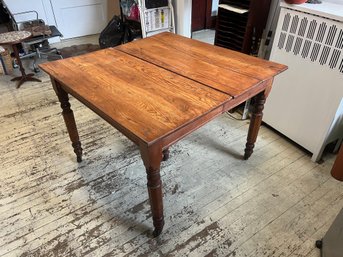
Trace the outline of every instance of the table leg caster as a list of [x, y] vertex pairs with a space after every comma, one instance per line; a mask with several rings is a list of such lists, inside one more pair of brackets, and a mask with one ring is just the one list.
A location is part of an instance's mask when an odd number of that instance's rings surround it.
[[321, 249], [323, 245], [323, 244], [322, 240], [318, 240], [315, 242], [315, 246], [319, 249]]
[[155, 230], [153, 232], [153, 236], [154, 238], [159, 236], [161, 233], [163, 229], [162, 228], [160, 229], [155, 228]]
[[77, 162], [80, 163], [82, 162], [82, 157], [81, 156], [77, 156]]

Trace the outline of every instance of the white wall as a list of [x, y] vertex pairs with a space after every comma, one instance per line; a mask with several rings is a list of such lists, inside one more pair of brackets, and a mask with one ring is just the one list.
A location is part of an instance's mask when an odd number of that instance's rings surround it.
[[218, 7], [219, 1], [220, 0], [212, 0], [212, 15], [213, 13], [217, 14]]
[[[52, 9], [50, 2], [50, 0], [29, 0], [31, 1], [23, 0], [4, 0], [5, 3], [11, 12], [12, 13], [17, 13], [32, 10], [37, 11], [38, 13], [39, 18], [44, 20], [47, 24], [52, 25], [56, 25], [56, 21], [55, 21]], [[18, 15], [14, 17], [18, 21], [33, 19], [35, 19], [35, 18], [34, 14], [29, 14], [25, 15]]]
[[190, 38], [191, 36], [191, 25], [192, 5], [192, 0], [173, 0], [174, 11], [175, 13], [176, 33]]
[[324, 2], [328, 2], [338, 4], [343, 5], [343, 0], [323, 0]]
[[[46, 24], [51, 25], [55, 25], [56, 27], [56, 22], [51, 4], [50, 0], [29, 0], [31, 1], [23, 0], [4, 0], [4, 2], [12, 14], [35, 10], [38, 14], [38, 18], [44, 20]], [[16, 15], [14, 16], [17, 22], [34, 19], [36, 19], [36, 15], [34, 13], [30, 13], [28, 14]], [[59, 42], [61, 38], [57, 37], [55, 37], [48, 40], [51, 43]]]
[[[173, 0], [173, 4], [175, 12], [176, 32], [176, 33], [190, 38], [191, 36], [191, 28], [192, 6], [192, 0]], [[218, 8], [218, 4], [219, 0], [212, 0], [212, 14], [215, 13], [216, 15]]]
[[106, 26], [108, 21], [107, 16], [107, 0], [51, 0], [51, 5], [53, 9], [58, 29], [60, 30], [63, 35], [65, 39], [70, 38], [78, 37], [100, 33]]
[[[29, 10], [34, 10], [38, 12], [40, 18], [46, 21], [47, 24], [57, 26], [52, 7], [50, 0], [4, 0], [4, 1], [12, 13], [22, 12]], [[191, 26], [192, 4], [192, 0], [173, 0], [173, 4], [175, 12], [175, 19], [177, 35], [178, 34], [188, 37], [191, 37]], [[32, 16], [28, 17], [18, 17], [22, 20], [27, 20], [32, 18]], [[215, 2], [219, 0], [213, 0]]]
[[[106, 26], [108, 21], [107, 14], [107, 7], [108, 3], [107, 0], [29, 0], [31, 1], [23, 0], [3, 0], [12, 14], [35, 10], [38, 14], [38, 18], [44, 20], [47, 25], [55, 25], [64, 36], [64, 38], [69, 38], [94, 34], [99, 33]], [[17, 22], [36, 19], [35, 13], [14, 15]], [[55, 37], [49, 40], [50, 43], [57, 42], [59, 41], [59, 37]]]

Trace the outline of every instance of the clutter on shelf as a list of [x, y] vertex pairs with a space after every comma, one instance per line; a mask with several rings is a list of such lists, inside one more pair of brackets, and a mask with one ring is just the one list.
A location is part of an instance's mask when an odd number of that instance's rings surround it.
[[121, 3], [122, 12], [124, 16], [128, 19], [138, 21], [140, 21], [140, 17], [138, 5], [138, 1], [136, 0], [122, 0]]

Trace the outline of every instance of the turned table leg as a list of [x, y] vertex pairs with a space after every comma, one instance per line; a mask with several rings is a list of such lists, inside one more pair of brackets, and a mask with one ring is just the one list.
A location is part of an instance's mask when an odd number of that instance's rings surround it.
[[73, 112], [70, 107], [69, 99], [68, 95], [60, 85], [58, 82], [53, 79], [51, 79], [54, 89], [56, 93], [61, 104], [62, 112], [62, 113], [67, 129], [74, 151], [77, 157], [77, 162], [81, 162], [82, 160], [82, 150], [77, 129]]
[[163, 206], [162, 185], [160, 177], [160, 166], [162, 158], [162, 150], [160, 147], [156, 146], [149, 147], [145, 146], [141, 146], [140, 149], [142, 158], [146, 169], [147, 177], [147, 186], [148, 190], [151, 209], [153, 220], [154, 229], [153, 236], [156, 237], [161, 234], [164, 225]]
[[264, 108], [264, 104], [266, 100], [265, 92], [261, 92], [256, 96], [254, 105], [252, 110], [252, 114], [248, 133], [246, 146], [245, 150], [244, 159], [246, 160], [252, 155], [255, 144], [260, 126], [262, 121], [263, 112], [262, 112]]

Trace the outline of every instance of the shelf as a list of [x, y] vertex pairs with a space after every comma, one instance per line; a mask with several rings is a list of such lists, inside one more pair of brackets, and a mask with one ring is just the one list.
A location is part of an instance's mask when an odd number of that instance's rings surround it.
[[249, 54], [256, 51], [256, 47], [260, 39], [268, 17], [268, 12], [271, 0], [220, 0], [219, 3], [215, 39], [215, 44], [219, 46]]

